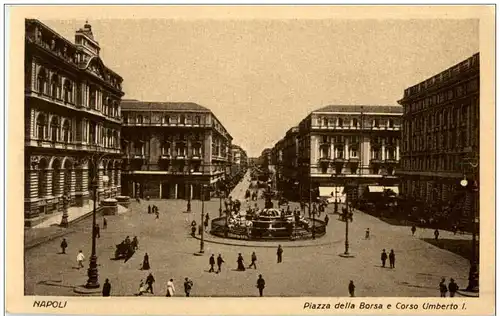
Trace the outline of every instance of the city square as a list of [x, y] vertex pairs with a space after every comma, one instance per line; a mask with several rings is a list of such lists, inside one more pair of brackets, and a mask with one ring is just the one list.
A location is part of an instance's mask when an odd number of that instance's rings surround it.
[[[251, 30], [242, 21], [229, 24], [201, 21], [184, 22], [165, 20], [161, 22], [121, 20], [119, 28], [171, 30], [172, 39], [151, 31], [150, 36], [114, 33], [104, 21], [47, 21], [25, 19], [25, 69], [24, 224], [24, 295], [29, 296], [147, 296], [242, 297], [444, 297], [479, 295], [479, 177], [480, 59], [476, 24], [468, 20], [459, 26], [469, 32], [466, 41], [447, 36], [454, 53], [441, 47], [438, 54], [422, 56], [401, 47], [386, 48], [400, 39], [392, 22], [316, 21], [256, 21]], [[437, 41], [458, 27], [442, 20], [430, 23], [401, 21], [410, 34], [430, 33]], [[303, 54], [302, 48], [290, 46], [296, 36], [307, 38], [314, 34], [306, 46], [313, 53]], [[211, 45], [210, 34], [225, 34], [215, 40], [226, 43], [230, 50]], [[365, 46], [389, 56], [390, 63], [360, 49]], [[221, 273], [211, 271], [219, 255], [224, 259]], [[418, 36], [409, 36], [415, 47], [427, 43]], [[154, 294], [144, 290], [152, 274]], [[225, 31], [228, 24], [249, 36]], [[340, 60], [329, 55], [332, 49], [339, 49]], [[179, 35], [187, 29], [197, 31], [185, 38]], [[199, 74], [198, 62], [210, 70]], [[365, 34], [377, 28], [375, 39]], [[371, 91], [358, 93], [361, 85]], [[152, 53], [147, 46], [166, 54]], [[329, 66], [324, 71], [318, 60]]]

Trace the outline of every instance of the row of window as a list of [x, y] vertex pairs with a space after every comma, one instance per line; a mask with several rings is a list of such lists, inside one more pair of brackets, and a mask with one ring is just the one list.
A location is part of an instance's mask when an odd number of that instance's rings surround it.
[[[341, 117], [334, 118], [318, 117], [316, 123], [317, 121], [317, 126], [322, 127], [352, 127], [356, 128], [360, 127], [360, 121], [356, 118], [349, 119], [339, 118]], [[392, 128], [396, 127], [396, 119], [388, 119], [374, 118], [372, 119], [368, 119], [363, 121], [365, 122], [364, 127], [366, 127], [366, 122], [371, 123], [371, 126], [377, 128], [383, 127]]]
[[37, 117], [35, 126], [34, 137], [39, 140], [49, 140], [55, 142], [62, 142], [69, 143], [73, 141], [71, 123], [69, 119], [64, 119], [64, 123], [63, 123], [61, 127], [61, 121], [63, 119], [57, 116], [52, 116], [50, 123], [48, 125], [48, 120], [46, 114], [40, 113]]
[[420, 157], [406, 158], [402, 159], [402, 166], [404, 170], [409, 171], [437, 171], [458, 172], [462, 172], [462, 157], [453, 155], [442, 155], [435, 157]]
[[[321, 143], [323, 144], [340, 143], [345, 144], [347, 140], [348, 144], [359, 144], [360, 136], [351, 136], [335, 135], [333, 136], [321, 136]], [[398, 137], [390, 136], [386, 137], [378, 136], [374, 136], [370, 138], [370, 143], [374, 144], [378, 144], [395, 145], [397, 144]]]
[[[383, 151], [377, 148], [372, 148], [370, 151], [370, 159], [383, 160], [387, 159], [390, 160], [396, 160], [397, 156], [396, 155], [396, 150], [393, 148], [388, 148]], [[345, 150], [341, 147], [339, 147], [334, 149], [333, 153], [333, 157], [336, 158], [346, 159], [355, 158], [359, 158], [359, 153], [358, 148], [354, 147], [349, 148], [347, 157], [345, 154]], [[331, 155], [330, 154], [330, 150], [326, 148], [320, 150], [319, 154], [321, 158], [326, 159], [330, 159]]]
[[198, 115], [193, 116], [187, 115], [174, 116], [168, 115], [161, 116], [159, 115], [153, 115], [152, 118], [146, 116], [140, 115], [135, 115], [123, 114], [123, 121], [125, 124], [132, 123], [140, 124], [153, 123], [169, 124], [192, 125], [198, 125], [205, 124], [205, 117]]
[[[378, 165], [371, 165], [369, 169], [369, 174], [374, 175], [382, 174], [387, 175], [394, 175], [394, 167], [390, 166], [386, 168], [382, 168]], [[352, 163], [349, 167], [346, 168], [340, 167], [331, 168], [334, 169], [336, 174], [346, 174], [350, 172], [352, 174], [357, 174], [359, 169], [358, 165]], [[324, 174], [331, 173], [329, 168], [327, 168], [329, 167], [324, 165], [317, 168]], [[380, 172], [383, 171], [383, 173]]]
[[418, 101], [412, 103], [408, 106], [405, 106], [404, 109], [405, 113], [410, 112], [419, 111], [424, 109], [435, 105], [439, 105], [454, 99], [463, 97], [468, 94], [477, 92], [479, 89], [479, 79], [476, 78], [465, 83], [456, 86], [445, 91], [430, 95]]
[[[425, 137], [426, 136], [413, 136], [410, 143], [408, 140], [404, 141], [402, 149], [404, 151], [425, 151], [441, 149], [448, 150], [472, 146], [476, 146], [478, 143], [478, 133], [465, 129], [458, 129], [460, 130], [447, 131]], [[411, 148], [408, 146], [411, 144]]]
[[[75, 85], [69, 78], [63, 78], [56, 73], [52, 73], [49, 80], [48, 72], [42, 66], [38, 71], [36, 83], [34, 89], [36, 91], [43, 95], [48, 96], [56, 100], [60, 100], [66, 103], [72, 104], [76, 104], [76, 90], [80, 90], [78, 86], [75, 90]], [[99, 111], [105, 115], [116, 119], [120, 119], [120, 107], [118, 101], [114, 101], [98, 90], [95, 86], [92, 85], [88, 87], [88, 98], [86, 106], [94, 110]]]

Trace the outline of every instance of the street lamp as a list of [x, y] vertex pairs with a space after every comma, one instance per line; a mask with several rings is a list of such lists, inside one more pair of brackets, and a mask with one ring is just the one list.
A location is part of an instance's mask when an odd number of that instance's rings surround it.
[[[207, 187], [206, 183], [205, 185], [204, 183], [202, 186], [202, 197], [201, 195], [202, 203], [201, 222], [200, 221], [201, 225], [203, 226], [204, 216], [204, 205], [205, 193], [206, 195], [205, 190]], [[199, 255], [200, 253], [200, 255], [204, 253], [204, 231], [203, 227], [202, 227], [201, 231], [200, 248]]]
[[479, 292], [479, 275], [477, 263], [476, 246], [476, 239], [477, 231], [476, 233], [477, 215], [476, 213], [478, 209], [479, 191], [477, 181], [473, 180], [471, 184], [465, 178], [460, 181], [460, 185], [464, 188], [469, 188], [473, 195], [473, 204], [471, 208], [472, 236], [472, 247], [469, 272], [468, 285], [466, 291], [477, 293]]
[[[186, 212], [190, 213], [191, 211], [191, 184], [189, 184], [188, 195], [187, 209]], [[189, 174], [191, 177], [191, 174], [195, 171], [192, 169], [189, 170]]]
[[345, 225], [345, 249], [344, 253], [339, 255], [340, 256], [346, 258], [351, 258], [355, 256], [351, 254], [349, 252], [349, 220], [348, 216], [349, 210], [349, 204], [352, 203], [350, 196], [352, 187], [352, 185], [348, 184], [344, 187], [349, 191], [347, 192], [346, 193], [346, 206], [344, 215]]

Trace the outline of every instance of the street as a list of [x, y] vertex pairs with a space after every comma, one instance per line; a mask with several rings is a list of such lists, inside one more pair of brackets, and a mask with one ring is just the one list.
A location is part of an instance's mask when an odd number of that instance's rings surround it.
[[[206, 233], [205, 253], [202, 257], [193, 255], [199, 251], [199, 240], [191, 237], [189, 227], [192, 220], [200, 221], [201, 201], [192, 201], [193, 213], [185, 213], [186, 200], [159, 200], [139, 203], [133, 202], [128, 213], [107, 217], [108, 227], [97, 241], [97, 251], [100, 284], [108, 277], [112, 285], [112, 296], [131, 296], [138, 292], [139, 284], [151, 271], [156, 280], [154, 287], [156, 296], [165, 296], [166, 281], [172, 277], [177, 290], [176, 295], [183, 295], [183, 281], [186, 276], [195, 281], [191, 296], [258, 296], [258, 291], [255, 285], [258, 275], [262, 274], [266, 282], [265, 296], [348, 296], [347, 287], [350, 279], [356, 284], [356, 296], [439, 296], [438, 283], [442, 277], [453, 278], [461, 285], [467, 283], [468, 261], [460, 256], [433, 246], [419, 239], [419, 230], [414, 237], [406, 227], [392, 226], [373, 217], [358, 211], [354, 212], [354, 222], [349, 224], [350, 249], [355, 258], [343, 258], [338, 256], [344, 249], [345, 223], [338, 220], [331, 204], [327, 209], [330, 219], [326, 235], [315, 240], [283, 242], [283, 263], [276, 264], [276, 242], [251, 242], [217, 239]], [[89, 219], [77, 224], [75, 232], [66, 236], [69, 246], [65, 255], [59, 253], [60, 238], [26, 251], [25, 256], [25, 294], [30, 295], [80, 295], [73, 292], [73, 287], [85, 284], [91, 243]], [[127, 236], [139, 238], [139, 249], [129, 261], [112, 260], [116, 245]], [[257, 253], [257, 270], [249, 269], [243, 272], [235, 271], [237, 255], [240, 251], [245, 259], [245, 266], [249, 265], [252, 250]], [[394, 249], [396, 256], [396, 269], [381, 268], [380, 251]], [[208, 257], [213, 253], [216, 257], [220, 252], [225, 261], [221, 274], [209, 273]], [[218, 216], [219, 200], [213, 199], [205, 203], [205, 210], [212, 219]], [[76, 255], [81, 248], [86, 257], [84, 269], [77, 270]], [[150, 271], [139, 271], [143, 257], [147, 251], [151, 266]], [[148, 203], [157, 205], [160, 210], [160, 217], [157, 221], [154, 215], [147, 213]], [[366, 227], [371, 229], [370, 240], [364, 240]], [[259, 199], [259, 206], [263, 207], [263, 200]], [[97, 223], [103, 223], [100, 215]]]

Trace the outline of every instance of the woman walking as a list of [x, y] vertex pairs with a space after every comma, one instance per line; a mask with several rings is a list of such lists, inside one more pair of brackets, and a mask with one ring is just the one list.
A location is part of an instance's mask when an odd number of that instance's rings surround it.
[[166, 296], [169, 297], [170, 297], [174, 296], [175, 292], [175, 285], [174, 287], [173, 279], [170, 279], [167, 283], [167, 292]]

